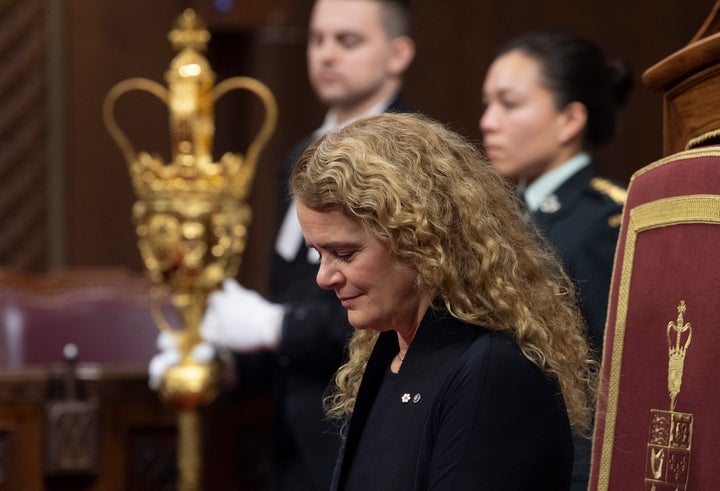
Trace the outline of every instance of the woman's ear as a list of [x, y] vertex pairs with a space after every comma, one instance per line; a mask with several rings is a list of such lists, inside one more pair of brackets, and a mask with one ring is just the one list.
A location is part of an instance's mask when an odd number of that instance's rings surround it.
[[560, 142], [565, 144], [581, 136], [587, 124], [587, 107], [582, 103], [578, 101], [569, 103], [562, 111], [563, 120], [561, 130], [559, 134]]
[[392, 75], [401, 76], [406, 71], [413, 59], [415, 54], [415, 42], [408, 36], [397, 36], [391, 40], [391, 55], [388, 66], [388, 69]]

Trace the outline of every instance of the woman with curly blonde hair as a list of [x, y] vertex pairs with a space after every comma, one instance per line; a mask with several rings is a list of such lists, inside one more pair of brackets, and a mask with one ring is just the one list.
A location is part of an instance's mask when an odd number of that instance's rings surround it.
[[307, 243], [321, 254], [317, 285], [336, 292], [355, 331], [349, 345], [348, 361], [336, 373], [334, 390], [326, 400], [328, 416], [347, 424], [332, 489], [565, 489], [569, 488], [573, 452], [571, 427], [580, 432], [589, 427], [594, 389], [594, 367], [572, 285], [553, 254], [526, 225], [517, 199], [505, 180], [499, 177], [472, 143], [438, 123], [421, 116], [387, 114], [363, 119], [318, 140], [300, 156], [290, 183]]

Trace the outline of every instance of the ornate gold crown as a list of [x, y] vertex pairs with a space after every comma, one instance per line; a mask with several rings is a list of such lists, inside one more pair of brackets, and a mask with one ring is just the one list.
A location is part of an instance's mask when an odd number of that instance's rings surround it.
[[[108, 92], [103, 105], [103, 116], [106, 127], [124, 154], [136, 193], [141, 200], [149, 201], [180, 198], [191, 195], [201, 199], [224, 195], [241, 200], [246, 200], [253, 177], [258, 156], [273, 132], [277, 122], [277, 106], [270, 90], [259, 81], [246, 77], [232, 77], [213, 87], [215, 76], [202, 52], [206, 50], [210, 34], [192, 9], [186, 9], [167, 38], [178, 52], [166, 73], [167, 88], [149, 79], [133, 78], [120, 82]], [[114, 106], [119, 97], [131, 90], [149, 91], [169, 107], [172, 160], [167, 164], [158, 156], [152, 156], [146, 152], [136, 152], [114, 119]], [[212, 158], [212, 142], [214, 134], [213, 106], [221, 96], [234, 89], [246, 89], [256, 94], [264, 104], [266, 113], [262, 127], [248, 148], [245, 156], [235, 153], [225, 153], [217, 164]]]
[[202, 199], [203, 195], [209, 198], [224, 195], [242, 201], [246, 200], [250, 187], [255, 167], [242, 159], [241, 155], [229, 153], [225, 154], [218, 163], [180, 156], [168, 165], [158, 157], [154, 157], [145, 152], [140, 152], [137, 157], [128, 163], [134, 189], [141, 200], [148, 201], [167, 199], [181, 199], [190, 195]]

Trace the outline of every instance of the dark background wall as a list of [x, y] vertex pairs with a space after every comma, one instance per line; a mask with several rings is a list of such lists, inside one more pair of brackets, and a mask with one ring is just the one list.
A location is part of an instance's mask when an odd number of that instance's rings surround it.
[[[23, 5], [34, 4], [42, 19], [29, 26], [45, 36], [43, 55], [35, 62], [44, 66], [46, 91], [35, 97], [46, 113], [40, 117], [46, 129], [36, 138], [46, 157], [45, 176], [20, 189], [1, 166], [0, 196], [15, 191], [17, 210], [38, 202], [42, 193], [44, 214], [33, 233], [7, 251], [0, 251], [0, 266], [42, 270], [63, 267], [119, 265], [142, 270], [129, 214], [134, 198], [123, 157], [106, 132], [101, 119], [101, 101], [115, 83], [134, 76], [161, 81], [173, 55], [166, 36], [177, 15], [187, 6], [195, 7], [209, 23], [213, 37], [207, 55], [220, 80], [235, 75], [255, 76], [269, 86], [278, 100], [280, 117], [278, 129], [262, 156], [251, 200], [255, 216], [240, 278], [250, 287], [266, 289], [267, 258], [272, 246], [278, 178], [285, 154], [295, 141], [320, 125], [324, 111], [315, 101], [305, 75], [305, 31], [311, 3], [307, 0], [164, 0], [159, 2], [142, 0], [105, 1], [89, 0], [14, 0], [0, 8], [0, 29], [5, 29], [5, 20]], [[626, 59], [635, 69], [636, 88], [625, 111], [622, 130], [616, 141], [599, 154], [606, 175], [626, 182], [633, 171], [661, 156], [661, 95], [643, 86], [639, 76], [647, 68], [688, 43], [711, 10], [714, 0], [585, 0], [579, 3], [556, 0], [413, 0], [412, 9], [418, 54], [407, 76], [406, 95], [412, 106], [479, 141], [478, 120], [482, 109], [480, 87], [493, 53], [510, 37], [532, 29], [548, 27], [572, 28], [597, 41], [609, 56]], [[138, 148], [168, 155], [167, 112], [149, 96], [129, 94], [118, 103], [117, 118]], [[259, 105], [251, 97], [228, 97], [217, 109], [216, 156], [227, 150], [244, 151], [258, 124]], [[21, 260], [18, 253], [34, 241], [42, 241], [41, 253]], [[0, 233], [22, 218], [4, 216], [0, 205]], [[2, 60], [11, 56], [14, 46], [7, 41], [0, 49]], [[9, 145], [13, 137], [2, 134], [3, 146]], [[0, 99], [0, 116], [8, 103]]]

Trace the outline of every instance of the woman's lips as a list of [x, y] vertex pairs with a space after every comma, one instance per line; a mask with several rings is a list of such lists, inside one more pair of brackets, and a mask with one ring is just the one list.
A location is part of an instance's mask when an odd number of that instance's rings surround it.
[[342, 307], [348, 308], [349, 306], [358, 296], [353, 296], [349, 297], [340, 297], [341, 303], [344, 306]]
[[501, 150], [501, 147], [500, 147], [496, 145], [485, 145], [485, 152], [488, 158], [493, 159], [491, 158], [497, 157]]

